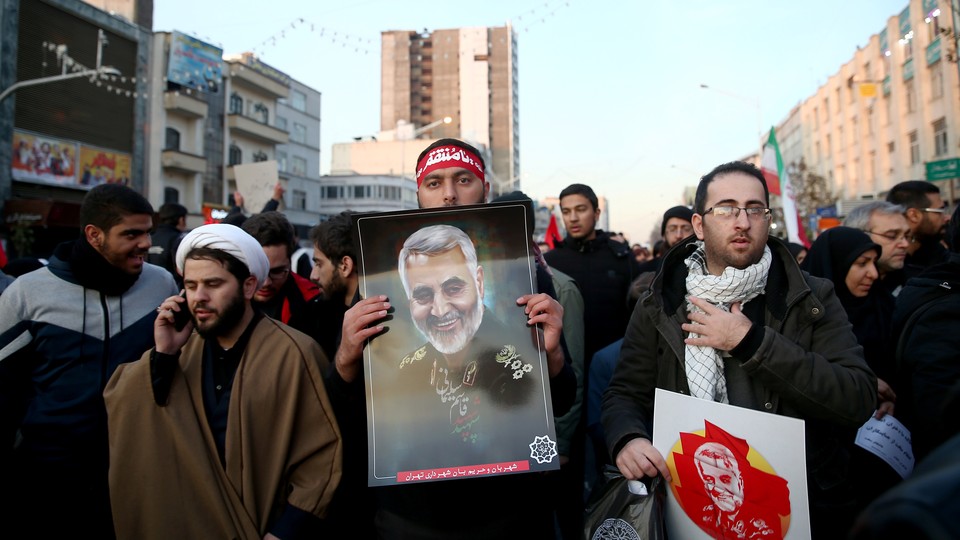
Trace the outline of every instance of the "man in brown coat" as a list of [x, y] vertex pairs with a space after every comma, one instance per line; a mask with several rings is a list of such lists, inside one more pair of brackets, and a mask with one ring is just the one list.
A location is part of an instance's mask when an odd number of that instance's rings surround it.
[[[160, 304], [154, 328], [156, 347], [135, 362], [118, 369], [104, 393], [108, 416], [111, 461], [109, 478], [115, 526], [118, 538], [295, 538], [318, 534], [341, 473], [341, 439], [323, 384], [320, 368], [327, 360], [311, 338], [256, 311], [250, 300], [268, 276], [269, 263], [257, 240], [232, 225], [215, 224], [197, 228], [184, 238], [177, 253], [177, 266], [184, 276], [186, 299], [174, 295]], [[191, 316], [178, 331], [176, 319], [186, 309]]]

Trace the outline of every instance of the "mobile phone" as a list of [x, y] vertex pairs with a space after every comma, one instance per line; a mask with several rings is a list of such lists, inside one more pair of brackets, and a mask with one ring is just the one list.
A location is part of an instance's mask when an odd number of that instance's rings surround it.
[[[174, 319], [174, 327], [177, 332], [182, 331], [191, 319], [189, 309], [186, 301], [179, 303], [180, 311], [173, 311]], [[179, 295], [186, 300], [186, 293], [185, 290]]]

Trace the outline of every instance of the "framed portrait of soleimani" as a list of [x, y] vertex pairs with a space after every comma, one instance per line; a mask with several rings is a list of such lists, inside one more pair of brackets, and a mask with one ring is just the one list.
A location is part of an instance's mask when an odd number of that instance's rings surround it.
[[368, 432], [368, 485], [375, 486], [412, 482], [461, 480], [496, 475], [527, 473], [559, 469], [546, 355], [540, 331], [530, 324], [517, 298], [535, 292], [536, 277], [527, 218], [528, 207], [519, 202], [354, 215], [361, 296], [387, 295], [392, 309], [382, 324], [386, 329], [366, 344], [363, 360]]

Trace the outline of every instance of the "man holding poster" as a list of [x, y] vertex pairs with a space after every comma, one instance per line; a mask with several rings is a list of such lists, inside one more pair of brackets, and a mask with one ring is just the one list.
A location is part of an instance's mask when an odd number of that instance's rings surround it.
[[[439, 482], [407, 482], [375, 489], [376, 509], [375, 530], [380, 538], [472, 538], [483, 539], [500, 537], [553, 538], [553, 516], [546, 477], [541, 474], [510, 474]], [[372, 406], [364, 400], [364, 349], [400, 332], [385, 332], [393, 306], [407, 304], [408, 298], [390, 297], [382, 290], [368, 290], [344, 315], [340, 344], [327, 379], [327, 387], [341, 423], [359, 420]], [[483, 204], [487, 201], [490, 185], [484, 176], [485, 166], [479, 152], [472, 146], [455, 139], [441, 139], [425, 149], [418, 160], [417, 175], [419, 205], [425, 208]], [[510, 297], [508, 308], [520, 311], [522, 332], [539, 325], [546, 369], [545, 377], [553, 414], [564, 414], [575, 398], [576, 379], [561, 341], [563, 309], [548, 293], [552, 288], [548, 271], [538, 263], [535, 278], [537, 293]], [[506, 232], [526, 232], [521, 221], [499, 227]], [[413, 347], [396, 351], [395, 374], [404, 355]], [[502, 317], [507, 316], [506, 307], [496, 313]], [[488, 279], [485, 288], [499, 284]], [[345, 483], [358, 482], [357, 478], [345, 478]], [[520, 239], [524, 244], [531, 240], [528, 235]], [[476, 332], [486, 333], [482, 326]]]
[[876, 401], [876, 378], [867, 366], [831, 283], [802, 273], [784, 243], [769, 236], [770, 213], [768, 189], [761, 172], [751, 164], [734, 162], [721, 165], [703, 177], [697, 189], [692, 223], [695, 235], [675, 247], [666, 257], [661, 271], [633, 313], [623, 344], [620, 361], [603, 401], [603, 422], [609, 448], [620, 471], [629, 479], [660, 474], [671, 480], [664, 456], [651, 444], [655, 388], [660, 388], [700, 398], [805, 420], [807, 467], [813, 537], [843, 536], [851, 523], [853, 499], [846, 475], [847, 462], [839, 438], [869, 419]]

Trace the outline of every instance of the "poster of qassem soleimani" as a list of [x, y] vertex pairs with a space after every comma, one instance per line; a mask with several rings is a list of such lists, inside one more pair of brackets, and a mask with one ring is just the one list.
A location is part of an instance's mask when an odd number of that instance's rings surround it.
[[530, 250], [531, 231], [527, 229], [527, 207], [520, 203], [497, 204], [355, 215], [354, 220], [362, 297], [387, 295], [393, 308], [383, 324], [387, 329], [367, 343], [363, 357], [368, 423], [368, 483], [372, 486], [412, 482], [451, 480], [559, 469], [546, 355], [538, 329], [528, 326], [524, 307], [515, 303], [520, 296], [535, 292], [535, 262]]

